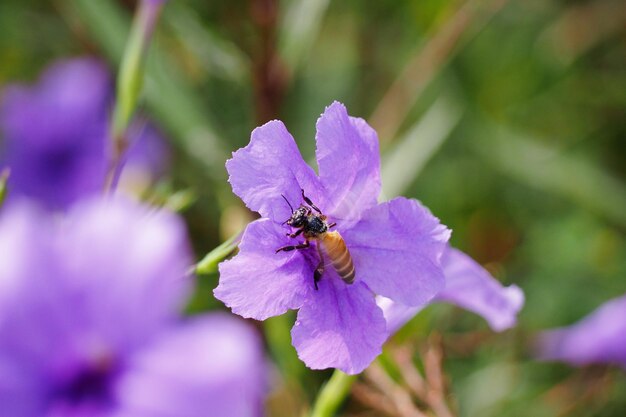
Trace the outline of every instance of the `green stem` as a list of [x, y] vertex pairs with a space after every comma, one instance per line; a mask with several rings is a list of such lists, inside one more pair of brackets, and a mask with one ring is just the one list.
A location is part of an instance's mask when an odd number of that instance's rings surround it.
[[351, 387], [357, 378], [357, 375], [349, 375], [337, 370], [335, 370], [328, 382], [323, 386], [314, 404], [310, 417], [333, 417], [348, 395]]
[[239, 243], [240, 243], [241, 233], [237, 233], [204, 256], [202, 260], [198, 262], [195, 268], [195, 273], [201, 275], [205, 275], [213, 273], [217, 271], [217, 265], [235, 250]]
[[126, 133], [136, 109], [139, 97], [142, 90], [147, 52], [153, 30], [163, 5], [141, 0], [133, 20], [130, 33], [121, 62], [117, 79], [116, 94], [116, 99], [113, 111], [111, 138], [113, 143], [111, 167], [107, 188], [114, 188], [119, 174], [116, 170], [121, 170], [120, 161], [128, 145], [126, 137]]
[[2, 205], [6, 197], [7, 191], [7, 184], [8, 178], [10, 174], [9, 168], [5, 168], [4, 170], [0, 171], [0, 205]]
[[123, 136], [129, 124], [136, 107], [143, 84], [145, 62], [148, 46], [155, 23], [161, 7], [147, 5], [148, 2], [140, 2], [139, 8], [133, 20], [131, 31], [122, 59], [117, 80], [117, 93], [113, 119], [113, 137], [117, 140]]

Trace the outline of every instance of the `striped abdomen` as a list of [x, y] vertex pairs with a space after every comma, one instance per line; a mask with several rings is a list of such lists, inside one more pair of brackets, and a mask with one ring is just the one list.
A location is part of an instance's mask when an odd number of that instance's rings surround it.
[[324, 233], [320, 240], [322, 250], [332, 262], [332, 266], [345, 283], [352, 284], [355, 278], [355, 269], [349, 252], [343, 239], [339, 233], [335, 231]]

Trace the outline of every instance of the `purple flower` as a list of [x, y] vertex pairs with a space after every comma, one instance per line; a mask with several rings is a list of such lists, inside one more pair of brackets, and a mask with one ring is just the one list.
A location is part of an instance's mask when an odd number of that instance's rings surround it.
[[[482, 316], [494, 331], [502, 331], [515, 325], [517, 315], [524, 303], [524, 295], [521, 289], [515, 285], [504, 287], [477, 263], [464, 253], [449, 246], [443, 255], [442, 262], [445, 279], [445, 288], [434, 297], [433, 302], [447, 302], [476, 313]], [[385, 314], [390, 332], [396, 331], [425, 307], [425, 305], [414, 307], [404, 305], [380, 296], [377, 301]]]
[[[380, 188], [380, 163], [377, 135], [362, 119], [349, 117], [343, 104], [335, 102], [327, 108], [317, 122], [316, 149], [319, 176], [304, 162], [292, 137], [281, 121], [273, 121], [253, 130], [250, 145], [237, 151], [226, 164], [233, 190], [251, 210], [259, 212], [262, 218], [249, 224], [243, 235], [238, 255], [220, 265], [220, 283], [213, 293], [237, 314], [261, 320], [295, 309], [299, 309], [297, 321], [292, 330], [292, 341], [301, 359], [312, 369], [338, 368], [348, 373], [359, 373], [379, 354], [388, 333], [382, 310], [375, 304], [375, 293], [410, 306], [422, 305], [434, 297], [444, 284], [440, 260], [450, 233], [432, 214], [417, 201], [399, 198], [380, 204], [376, 203]], [[356, 272], [354, 283], [348, 284], [342, 280], [327, 257], [323, 274], [316, 290], [313, 274], [320, 261], [314, 238], [308, 249], [276, 252], [278, 248], [303, 242], [303, 238], [292, 238], [285, 235], [296, 230], [284, 223], [293, 215], [289, 203], [296, 209], [304, 203], [301, 190], [328, 217], [326, 222], [344, 238]]]
[[4, 93], [0, 117], [5, 142], [4, 161], [11, 169], [9, 198], [22, 195], [37, 199], [53, 209], [64, 208], [81, 196], [101, 190], [106, 169], [106, 155], [105, 140], [107, 132], [107, 107], [110, 99], [109, 78], [105, 68], [95, 60], [86, 59], [57, 63], [45, 72], [38, 85], [32, 88], [21, 86], [8, 87]]
[[568, 362], [575, 365], [582, 365], [594, 363], [610, 363], [617, 364], [626, 369], [626, 295], [625, 295], [605, 303], [588, 316], [571, 326], [544, 332], [540, 337], [539, 348], [539, 356], [544, 360], [556, 360]]
[[259, 416], [262, 387], [262, 361], [259, 341], [251, 329], [230, 317], [218, 314], [182, 321], [179, 311], [184, 305], [192, 282], [184, 277], [190, 261], [184, 226], [178, 217], [162, 212], [153, 212], [125, 201], [95, 200], [82, 202], [62, 218], [43, 214], [32, 207], [17, 203], [7, 208], [0, 218], [0, 408], [2, 415], [14, 417], [131, 416], [205, 416], [208, 410], [220, 416]]
[[[9, 180], [9, 199], [24, 196], [35, 199], [48, 208], [56, 210], [64, 209], [83, 196], [97, 193], [102, 190], [108, 166], [108, 128], [113, 86], [106, 67], [96, 59], [85, 58], [58, 62], [46, 71], [37, 85], [33, 87], [17, 85], [7, 87], [3, 93], [0, 109], [0, 125], [4, 138], [4, 148], [1, 155], [2, 164], [11, 167], [11, 176]], [[154, 153], [157, 159], [163, 160], [162, 146], [151, 144], [161, 142], [157, 135], [143, 135], [144, 129], [134, 129], [135, 135], [130, 140], [132, 148], [138, 148], [142, 153]], [[138, 151], [133, 151], [135, 156], [130, 157], [129, 165], [142, 166], [141, 159], [136, 157]]]

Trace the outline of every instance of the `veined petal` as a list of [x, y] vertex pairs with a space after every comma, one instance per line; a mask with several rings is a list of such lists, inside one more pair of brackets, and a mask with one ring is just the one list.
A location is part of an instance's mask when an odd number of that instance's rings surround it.
[[[504, 287], [476, 262], [459, 250], [448, 246], [442, 258], [442, 264], [446, 282], [445, 288], [437, 294], [433, 300], [435, 302], [448, 302], [480, 315], [486, 320], [494, 331], [502, 331], [515, 325], [516, 317], [524, 302], [524, 295], [520, 288], [514, 285]], [[384, 313], [390, 333], [394, 333], [422, 310], [426, 306], [408, 306], [385, 297], [377, 296], [377, 303]]]
[[515, 285], [504, 287], [476, 262], [464, 253], [449, 246], [442, 259], [442, 263], [446, 281], [446, 286], [434, 299], [451, 303], [480, 315], [486, 320], [494, 331], [502, 331], [515, 325], [517, 315], [524, 303], [524, 295], [521, 289]]
[[376, 296], [376, 304], [382, 309], [387, 325], [387, 330], [391, 336], [414, 317], [423, 309], [427, 306], [427, 304], [419, 306], [408, 306], [394, 301], [388, 298], [378, 295], [380, 296]]
[[299, 243], [299, 240], [284, 236], [288, 229], [277, 224], [268, 219], [260, 219], [249, 224], [244, 232], [238, 254], [232, 259], [219, 264], [220, 280], [219, 285], [214, 291], [215, 297], [224, 302], [235, 313], [247, 318], [261, 320], [284, 313], [288, 310], [299, 308], [313, 288], [313, 268], [309, 263], [303, 253], [296, 251], [275, 253], [276, 249], [286, 245]]
[[261, 343], [254, 331], [243, 322], [225, 314], [212, 314], [204, 317], [193, 319], [188, 323], [164, 332], [160, 338], [130, 359], [126, 369], [116, 386], [118, 409], [111, 417], [202, 417], [208, 415], [230, 417], [260, 417], [262, 413], [262, 402], [266, 387], [263, 376], [264, 368]]
[[309, 368], [316, 369], [337, 368], [349, 374], [357, 374], [366, 368], [382, 351], [382, 345], [387, 337], [386, 325], [382, 311], [376, 306], [373, 293], [362, 283], [348, 285], [337, 279], [324, 279], [319, 282], [319, 289], [309, 297], [298, 313], [298, 318], [292, 330], [292, 342], [300, 358]]
[[297, 208], [302, 201], [300, 189], [304, 189], [308, 197], [318, 204], [322, 204], [322, 196], [321, 187], [314, 171], [303, 160], [293, 138], [289, 133], [281, 121], [270, 121], [252, 132], [250, 143], [245, 147], [233, 153], [233, 157], [225, 165], [230, 176], [229, 181], [235, 194], [239, 196], [251, 210], [259, 212], [262, 217], [269, 218], [276, 222], [281, 223], [290, 217], [292, 213], [288, 205], [280, 195], [284, 195], [293, 207]]
[[316, 138], [317, 143], [316, 156], [319, 169], [320, 180], [328, 195], [328, 204], [324, 208], [334, 219], [348, 221], [352, 219], [357, 220], [363, 211], [375, 205], [381, 189], [379, 145], [376, 132], [362, 119], [349, 117], [345, 106], [337, 101], [328, 106], [316, 124], [317, 131]]
[[577, 323], [571, 326], [544, 332], [540, 337], [539, 356], [545, 360], [561, 360], [577, 365], [581, 365], [593, 363], [616, 363], [626, 369], [626, 295], [607, 302]]
[[375, 293], [409, 306], [420, 306], [432, 299], [444, 286], [444, 276], [440, 261], [451, 232], [419, 202], [402, 198], [398, 198], [379, 205], [363, 213], [360, 221], [350, 229], [342, 233], [353, 259], [357, 281], [362, 279]]

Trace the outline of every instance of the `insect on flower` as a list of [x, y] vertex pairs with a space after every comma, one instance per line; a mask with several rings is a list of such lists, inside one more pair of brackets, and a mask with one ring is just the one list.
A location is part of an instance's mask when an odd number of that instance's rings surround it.
[[381, 188], [379, 147], [376, 132], [362, 119], [350, 116], [343, 104], [336, 102], [328, 106], [317, 121], [316, 146], [317, 172], [304, 161], [293, 138], [281, 121], [271, 121], [253, 131], [249, 145], [236, 151], [226, 165], [233, 192], [241, 198], [248, 208], [259, 213], [261, 217], [248, 225], [243, 233], [237, 255], [219, 265], [220, 283], [213, 293], [237, 314], [259, 320], [282, 314], [289, 310], [298, 310], [297, 320], [292, 329], [292, 342], [302, 360], [312, 369], [338, 368], [349, 374], [360, 373], [380, 353], [389, 333], [383, 312], [374, 297], [380, 295], [407, 306], [420, 306], [430, 301], [445, 285], [441, 261], [450, 233], [431, 212], [417, 201], [400, 197], [379, 204], [378, 198]]
[[[324, 272], [325, 266], [324, 257], [326, 256], [330, 259], [334, 269], [345, 283], [352, 284], [355, 278], [355, 269], [348, 249], [342, 237], [338, 231], [328, 231], [337, 224], [335, 223], [328, 224], [326, 215], [306, 197], [303, 188], [301, 191], [302, 197], [306, 204], [301, 204], [299, 208], [295, 210], [284, 195], [282, 195], [292, 211], [291, 217], [283, 223], [297, 229], [295, 233], [288, 233], [287, 236], [294, 238], [302, 234], [305, 239], [303, 243], [296, 245], [289, 245], [278, 248], [275, 252], [305, 249], [310, 247], [310, 240], [317, 240], [316, 247], [320, 260], [314, 272], [314, 281], [315, 289], [318, 290], [318, 284]], [[314, 215], [313, 211], [319, 213]]]

